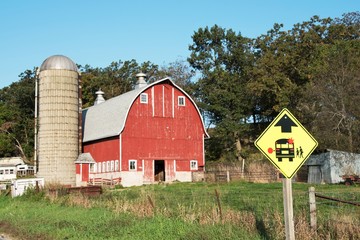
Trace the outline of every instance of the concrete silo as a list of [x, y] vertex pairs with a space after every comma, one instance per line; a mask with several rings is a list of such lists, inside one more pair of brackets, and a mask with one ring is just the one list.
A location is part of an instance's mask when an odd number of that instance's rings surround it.
[[58, 183], [64, 185], [75, 185], [75, 166], [74, 162], [77, 158], [79, 154], [80, 145], [79, 138], [79, 111], [80, 107], [79, 82], [79, 76], [78, 69], [75, 63], [67, 57], [60, 55], [54, 55], [45, 60], [38, 71], [37, 100], [37, 129], [36, 154], [38, 171], [36, 176], [44, 177], [46, 184], [53, 183]]

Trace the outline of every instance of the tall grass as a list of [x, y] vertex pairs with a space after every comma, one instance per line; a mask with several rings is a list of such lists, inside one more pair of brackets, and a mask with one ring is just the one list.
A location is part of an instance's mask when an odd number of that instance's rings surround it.
[[[165, 238], [170, 239], [284, 239], [282, 187], [281, 183], [261, 184], [237, 182], [227, 184], [183, 183], [152, 185], [115, 190], [107, 190], [100, 197], [92, 198], [81, 195], [61, 195], [43, 193], [39, 194], [29, 194], [25, 196], [13, 199], [4, 196], [0, 196], [0, 229], [5, 230], [2, 226], [11, 227], [17, 236], [29, 236], [22, 239], [161, 239]], [[312, 231], [309, 226], [308, 211], [308, 184], [293, 184], [294, 214], [296, 239], [360, 239], [359, 224], [359, 212], [356, 207], [319, 201], [318, 208], [318, 228], [316, 232]], [[346, 197], [350, 200], [358, 201], [360, 197], [360, 188], [353, 187], [318, 185], [315, 190], [329, 195]]]

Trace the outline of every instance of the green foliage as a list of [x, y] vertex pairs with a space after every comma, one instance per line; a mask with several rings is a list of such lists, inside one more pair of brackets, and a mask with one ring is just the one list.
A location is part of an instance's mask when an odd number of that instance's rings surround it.
[[360, 61], [360, 41], [356, 40], [339, 41], [332, 44], [323, 46], [318, 48], [318, 53], [319, 57], [315, 63], [318, 67], [314, 73], [316, 80], [308, 87], [308, 91], [304, 98], [302, 106], [307, 117], [310, 121], [309, 126], [323, 148], [341, 149], [349, 152], [359, 151], [360, 147], [359, 129], [360, 123], [360, 110], [356, 103], [360, 101], [358, 92], [360, 89], [360, 75], [358, 68]]
[[205, 117], [209, 126], [216, 125], [216, 138], [210, 141], [216, 145], [215, 140], [219, 140], [218, 144], [224, 149], [220, 153], [218, 148], [208, 154], [218, 157], [228, 158], [228, 160], [240, 159], [242, 149], [240, 139], [245, 137], [245, 133], [249, 126], [246, 122], [252, 110], [252, 101], [251, 97], [246, 90], [246, 84], [249, 79], [248, 70], [252, 65], [253, 58], [250, 47], [250, 39], [244, 37], [230, 30], [223, 29], [215, 25], [211, 28], [200, 28], [192, 37], [194, 42], [189, 48], [192, 52], [188, 60], [192, 67], [201, 72], [201, 77], [195, 84], [195, 98]]
[[0, 90], [0, 157], [18, 156], [22, 156], [25, 161], [32, 158], [33, 154], [34, 124], [34, 114], [35, 102], [34, 98], [35, 74], [35, 70], [33, 71], [28, 70], [18, 76], [22, 79], [17, 82], [11, 84], [11, 85]]
[[200, 28], [193, 36], [193, 44], [189, 47], [191, 54], [188, 60], [192, 67], [201, 72], [201, 77], [195, 84], [197, 102], [210, 127], [214, 127], [211, 131], [213, 139], [207, 141], [206, 156], [208, 160], [225, 159], [231, 161], [250, 154], [252, 147], [248, 147], [284, 107], [288, 107], [309, 130], [314, 132], [320, 143], [320, 148], [334, 148], [340, 150], [356, 152], [360, 151], [357, 135], [359, 131], [358, 122], [359, 115], [356, 104], [350, 104], [358, 101], [356, 92], [359, 92], [357, 67], [359, 62], [358, 53], [358, 46], [360, 34], [360, 12], [353, 12], [336, 19], [313, 17], [308, 21], [296, 24], [289, 30], [285, 31], [282, 24], [275, 24], [271, 30], [255, 39], [251, 40], [236, 34], [231, 30], [223, 29], [216, 25], [210, 28]]

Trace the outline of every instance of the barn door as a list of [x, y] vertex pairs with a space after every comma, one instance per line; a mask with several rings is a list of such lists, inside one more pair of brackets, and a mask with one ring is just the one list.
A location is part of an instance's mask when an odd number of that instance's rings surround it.
[[154, 163], [154, 180], [157, 181], [165, 181], [165, 161], [163, 160], [155, 160]]
[[316, 184], [320, 184], [322, 179], [321, 168], [321, 166], [317, 165], [310, 165], [309, 168], [308, 179], [308, 183]]

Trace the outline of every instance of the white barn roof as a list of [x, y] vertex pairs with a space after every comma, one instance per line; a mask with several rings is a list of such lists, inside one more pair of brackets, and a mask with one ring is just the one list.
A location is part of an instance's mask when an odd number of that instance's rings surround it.
[[[82, 114], [83, 116], [83, 142], [88, 142], [119, 135], [123, 131], [128, 113], [133, 103], [139, 95], [147, 89], [155, 85], [165, 81], [170, 81], [172, 85], [179, 89], [181, 91], [193, 101], [182, 89], [172, 82], [170, 78], [165, 78], [160, 80], [141, 88], [130, 91], [99, 104], [88, 108], [83, 110]], [[200, 116], [200, 113], [195, 103], [193, 103], [197, 110]], [[209, 136], [205, 133], [207, 138]], [[204, 129], [205, 132], [205, 126]]]
[[22, 158], [20, 157], [9, 157], [5, 158], [0, 158], [0, 166], [3, 165], [8, 165], [6, 166], [10, 165], [14, 166], [21, 165], [25, 164]]

